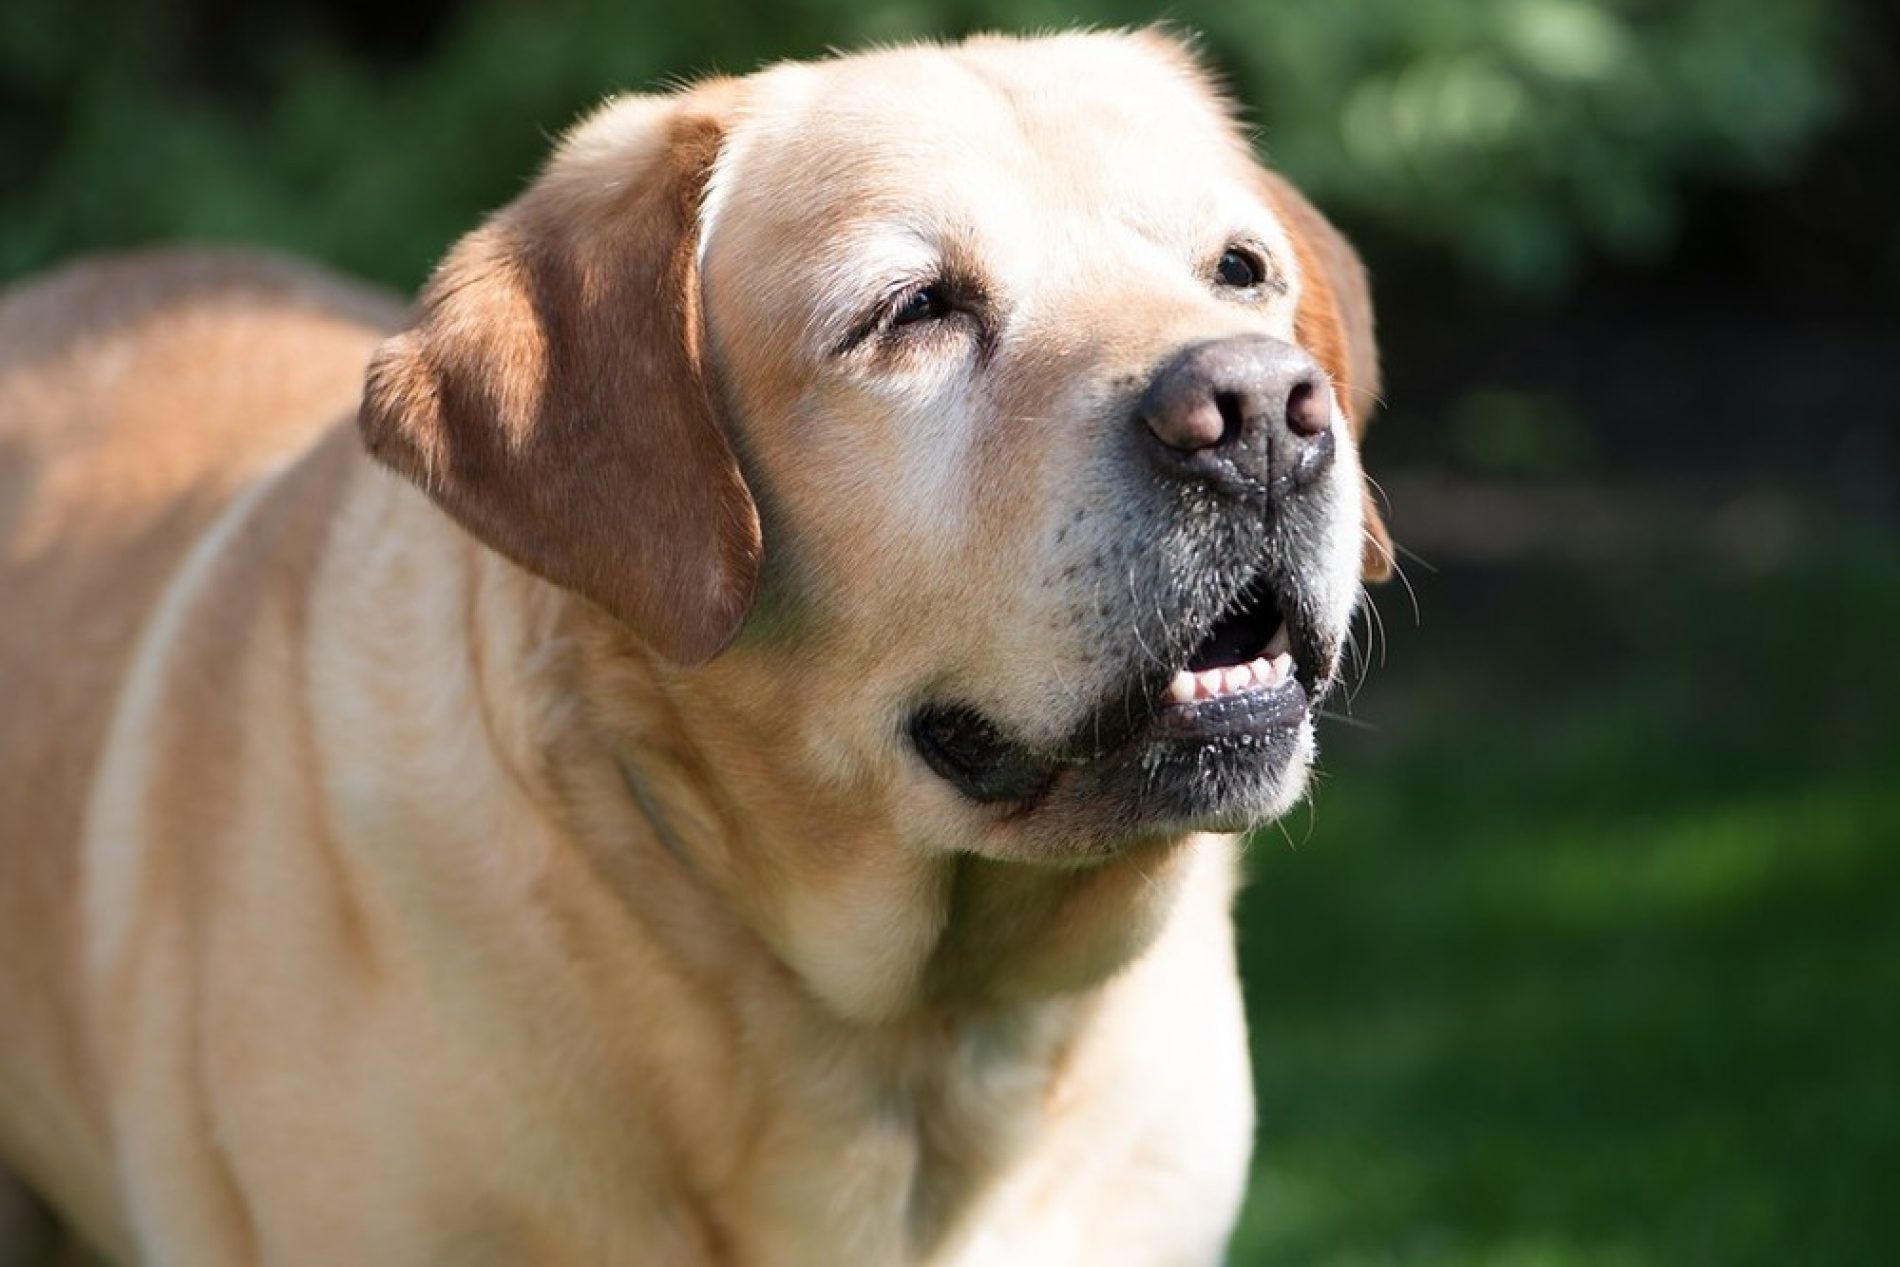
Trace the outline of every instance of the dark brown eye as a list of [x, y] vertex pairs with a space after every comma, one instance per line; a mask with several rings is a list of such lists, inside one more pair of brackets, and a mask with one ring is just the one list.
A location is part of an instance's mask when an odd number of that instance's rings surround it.
[[1247, 252], [1231, 247], [1220, 257], [1216, 272], [1219, 283], [1224, 286], [1243, 289], [1257, 286], [1264, 280], [1265, 270], [1258, 260]]
[[891, 326], [897, 327], [942, 319], [951, 310], [945, 288], [939, 283], [933, 283], [915, 289], [900, 297], [892, 309]]

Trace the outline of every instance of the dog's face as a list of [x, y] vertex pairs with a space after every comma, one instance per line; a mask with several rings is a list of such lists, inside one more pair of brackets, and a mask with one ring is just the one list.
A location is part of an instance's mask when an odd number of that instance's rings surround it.
[[1310, 711], [1331, 680], [1357, 592], [1362, 548], [1360, 477], [1347, 424], [1324, 371], [1295, 341], [1302, 263], [1257, 167], [1220, 107], [1178, 56], [1141, 42], [1078, 40], [1054, 44], [988, 43], [944, 55], [895, 52], [841, 66], [776, 71], [753, 86], [754, 125], [739, 128], [713, 172], [701, 235], [706, 320], [723, 409], [766, 515], [767, 562], [794, 625], [823, 659], [809, 668], [836, 742], [899, 749], [894, 765], [925, 836], [996, 850], [1089, 850], [1193, 827], [1239, 828], [1281, 812], [1300, 791], [1312, 747]]
[[1186, 55], [1157, 37], [1076, 37], [883, 52], [610, 107], [572, 135], [532, 193], [457, 250], [426, 297], [422, 322], [378, 357], [363, 420], [373, 451], [416, 478], [479, 537], [614, 614], [657, 651], [688, 708], [741, 716], [810, 784], [872, 787], [909, 845], [1007, 858], [1076, 861], [1196, 829], [1238, 829], [1281, 813], [1301, 794], [1313, 749], [1312, 712], [1334, 679], [1365, 560], [1384, 545], [1366, 507], [1350, 409], [1373, 389], [1369, 311], [1351, 254], [1311, 208], [1259, 166]]

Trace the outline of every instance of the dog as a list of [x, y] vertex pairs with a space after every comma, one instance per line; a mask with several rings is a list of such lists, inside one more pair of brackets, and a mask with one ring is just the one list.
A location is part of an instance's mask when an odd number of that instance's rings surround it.
[[1300, 193], [1260, 165], [1211, 78], [1171, 36], [1143, 31], [898, 47], [611, 101], [567, 134], [530, 188], [452, 248], [412, 309], [301, 264], [248, 253], [164, 252], [88, 261], [14, 288], [0, 311], [0, 1162], [90, 1254], [160, 1267], [254, 1264], [1211, 1264], [1220, 1261], [1246, 1187], [1253, 1109], [1230, 914], [1239, 833], [1297, 802], [1354, 607], [1391, 558], [1357, 455], [1377, 372], [1367, 283], [1352, 249]]

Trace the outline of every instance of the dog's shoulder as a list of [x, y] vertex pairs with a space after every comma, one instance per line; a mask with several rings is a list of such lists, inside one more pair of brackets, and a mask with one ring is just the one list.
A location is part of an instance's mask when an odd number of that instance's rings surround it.
[[402, 318], [395, 299], [297, 262], [259, 252], [203, 249], [127, 253], [80, 261], [0, 293], [0, 522], [14, 554], [57, 529], [68, 508], [61, 489], [82, 489], [90, 523], [108, 506], [113, 517], [147, 515], [187, 494], [203, 498], [309, 439], [355, 405], [364, 366], [376, 342]]
[[14, 615], [0, 649], [0, 675], [10, 662], [45, 664], [47, 648], [20, 645], [77, 628], [121, 627], [142, 608], [191, 540], [238, 488], [352, 417], [371, 350], [402, 317], [398, 301], [307, 265], [258, 252], [199, 249], [106, 255], [72, 264], [0, 294], [0, 581]]

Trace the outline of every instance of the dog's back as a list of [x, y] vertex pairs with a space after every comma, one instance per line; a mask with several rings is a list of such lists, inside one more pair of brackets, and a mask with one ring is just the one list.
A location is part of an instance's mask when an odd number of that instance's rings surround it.
[[0, 295], [0, 1015], [7, 1019], [0, 1051], [0, 1150], [51, 1196], [78, 1191], [66, 1175], [107, 1172], [105, 1122], [70, 1120], [75, 1105], [101, 1106], [88, 1089], [90, 1059], [70, 977], [83, 970], [77, 927], [77, 848], [87, 790], [124, 671], [149, 611], [190, 545], [238, 488], [304, 447], [353, 410], [369, 351], [401, 314], [396, 302], [289, 261], [235, 252], [170, 252], [104, 259], [70, 267]]

